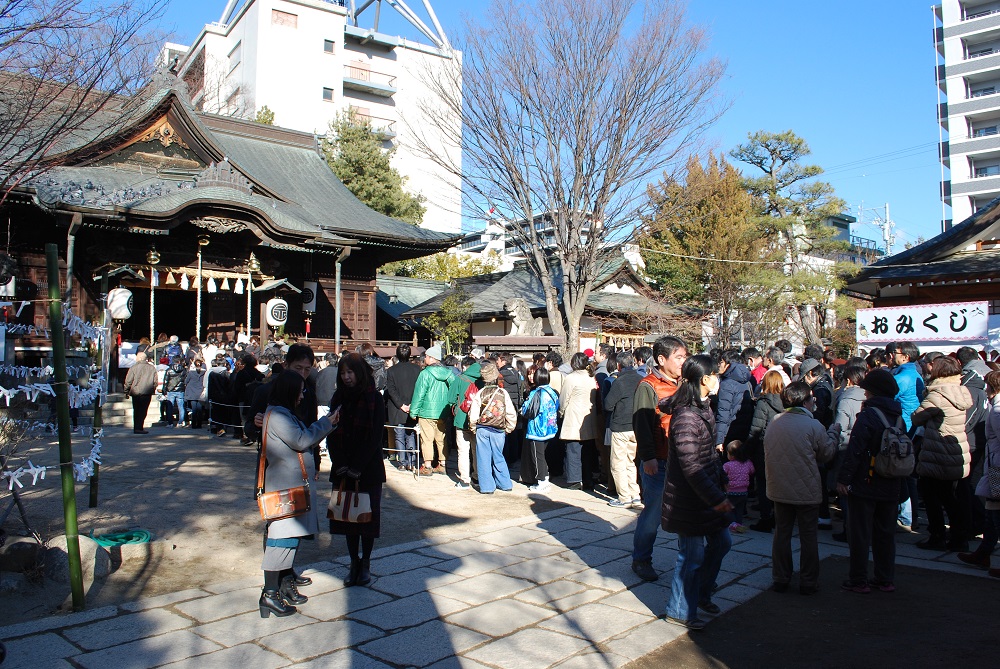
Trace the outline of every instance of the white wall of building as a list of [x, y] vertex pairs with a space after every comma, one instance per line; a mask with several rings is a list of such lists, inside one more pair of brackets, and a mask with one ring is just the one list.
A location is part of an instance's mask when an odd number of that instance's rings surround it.
[[[461, 231], [461, 185], [459, 177], [442, 172], [432, 161], [417, 154], [407, 121], [418, 126], [422, 101], [431, 97], [421, 74], [428, 68], [453, 64], [452, 54], [399, 38], [380, 36], [366, 44], [346, 35], [346, 8], [320, 0], [247, 0], [225, 26], [210, 23], [198, 37], [181, 66], [182, 76], [203, 48], [206, 55], [206, 82], [213, 83], [221, 77], [225, 85], [206, 87], [204, 100], [195, 99], [205, 110], [226, 113], [225, 97], [238, 87], [248, 101], [246, 118], [265, 105], [275, 113], [275, 125], [323, 135], [337, 114], [352, 107], [371, 118], [373, 126], [391, 128], [396, 134], [388, 140], [397, 148], [392, 164], [406, 179], [405, 188], [426, 198], [423, 227], [446, 232]], [[345, 87], [344, 77], [358, 71], [397, 90], [385, 97]], [[444, 137], [426, 128], [427, 138], [457, 166], [461, 163], [460, 146], [449, 146]], [[239, 44], [240, 63], [232, 68], [231, 53]], [[350, 73], [347, 65], [360, 66]], [[462, 120], [455, 117], [456, 129]], [[397, 45], [388, 49], [384, 42]]]

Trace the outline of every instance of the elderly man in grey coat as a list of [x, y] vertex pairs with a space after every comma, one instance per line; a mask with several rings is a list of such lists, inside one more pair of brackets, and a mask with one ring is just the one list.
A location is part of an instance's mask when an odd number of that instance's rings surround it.
[[147, 358], [146, 353], [140, 352], [136, 354], [134, 363], [127, 373], [124, 384], [124, 392], [126, 396], [131, 397], [133, 406], [133, 425], [135, 434], [148, 434], [148, 430], [143, 429], [151, 399], [157, 388], [157, 369]]
[[795, 381], [782, 391], [782, 402], [787, 410], [773, 419], [764, 436], [764, 445], [767, 494], [774, 504], [775, 527], [772, 548], [773, 591], [782, 592], [788, 588], [792, 573], [792, 555], [791, 544], [793, 525], [798, 524], [800, 544], [800, 594], [811, 595], [818, 591], [819, 562], [818, 551], [818, 521], [822, 496], [819, 464], [832, 460], [840, 440], [840, 424], [834, 423], [828, 430], [813, 416], [816, 400], [809, 385], [803, 381]]

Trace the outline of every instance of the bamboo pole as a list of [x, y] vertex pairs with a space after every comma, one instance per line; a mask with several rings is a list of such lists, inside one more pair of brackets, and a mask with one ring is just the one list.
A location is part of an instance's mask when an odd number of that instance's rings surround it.
[[56, 379], [55, 390], [59, 444], [59, 454], [67, 548], [73, 609], [78, 612], [84, 609], [85, 603], [79, 541], [73, 470], [73, 459], [68, 396], [68, 380], [65, 355], [65, 340], [62, 319], [57, 245], [46, 243], [47, 276], [49, 291], [49, 321], [53, 350], [53, 365]]

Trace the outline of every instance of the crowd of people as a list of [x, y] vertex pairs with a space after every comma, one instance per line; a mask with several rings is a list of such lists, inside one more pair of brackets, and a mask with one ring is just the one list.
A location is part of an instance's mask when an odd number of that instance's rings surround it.
[[[448, 475], [449, 452], [456, 450], [455, 488], [486, 494], [512, 490], [517, 483], [543, 494], [555, 485], [603, 494], [610, 506], [637, 510], [631, 567], [643, 580], [658, 580], [651, 560], [659, 527], [678, 535], [678, 550], [666, 618], [695, 630], [706, 626], [698, 611], [714, 615], [720, 610], [710, 599], [733, 532], [772, 532], [772, 590], [787, 592], [794, 576], [792, 540], [797, 525], [800, 550], [798, 590], [808, 596], [819, 589], [818, 533], [825, 530], [850, 546], [850, 567], [841, 589], [854, 593], [895, 590], [895, 533], [921, 529], [923, 507], [928, 536], [915, 545], [932, 551], [955, 551], [961, 561], [987, 570], [1000, 532], [1000, 491], [990, 484], [984, 467], [1000, 465], [1000, 365], [967, 346], [951, 354], [921, 351], [911, 342], [898, 342], [846, 360], [817, 345], [807, 346], [798, 359], [784, 339], [767, 349], [717, 350], [691, 356], [684, 341], [667, 335], [650, 346], [622, 352], [605, 345], [573, 354], [566, 363], [555, 350], [524, 361], [502, 350], [489, 355], [478, 349], [459, 359], [433, 346], [417, 357], [404, 343], [385, 361], [367, 344], [342, 357], [328, 353], [317, 363], [309, 346], [214, 352], [210, 364], [195, 341], [179, 351], [168, 345], [141, 352], [161, 363], [150, 390], [150, 363], [136, 360], [125, 387], [135, 395], [161, 393], [165, 424], [200, 426], [204, 403], [210, 403], [213, 428], [253, 443], [270, 434], [267, 467], [274, 453], [278, 469], [268, 487], [289, 484], [280, 474], [299, 453], [312, 452], [307, 476], [317, 478], [323, 453], [328, 451], [334, 489], [347, 483], [371, 496], [372, 519], [364, 524], [330, 520], [330, 533], [345, 535], [352, 562], [346, 585], [367, 584], [374, 541], [380, 533], [380, 503], [386, 463], [419, 476]], [[287, 615], [308, 598], [296, 589], [308, 581], [292, 570], [297, 541], [316, 533], [317, 517], [268, 524], [260, 613]], [[915, 467], [901, 475], [881, 473], [875, 463], [890, 431], [916, 447]], [[974, 551], [968, 543], [981, 534], [984, 538]], [[226, 416], [227, 406], [243, 415]]]

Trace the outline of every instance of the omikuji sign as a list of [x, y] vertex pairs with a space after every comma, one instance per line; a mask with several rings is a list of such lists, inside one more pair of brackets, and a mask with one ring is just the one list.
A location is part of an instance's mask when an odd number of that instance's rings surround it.
[[861, 309], [857, 310], [857, 341], [859, 345], [870, 344], [881, 344], [898, 341], [929, 342], [988, 342], [989, 307], [986, 301], [969, 302]]

